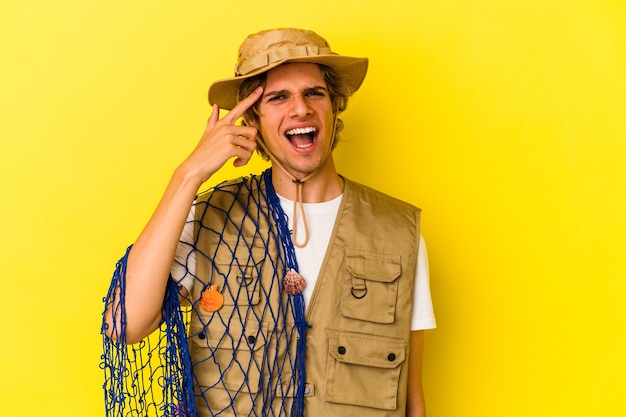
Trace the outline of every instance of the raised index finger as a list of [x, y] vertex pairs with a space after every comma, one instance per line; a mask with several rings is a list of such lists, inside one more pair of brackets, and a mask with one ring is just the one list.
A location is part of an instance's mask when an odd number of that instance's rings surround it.
[[226, 123], [234, 125], [237, 120], [259, 99], [263, 91], [263, 87], [259, 86], [249, 95], [240, 101], [223, 119]]

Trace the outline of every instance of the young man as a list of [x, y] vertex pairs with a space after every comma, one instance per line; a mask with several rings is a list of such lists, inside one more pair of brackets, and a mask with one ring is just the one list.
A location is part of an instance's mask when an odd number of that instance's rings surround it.
[[[313, 32], [296, 29], [276, 29], [249, 36], [241, 46], [235, 77], [214, 83], [208, 93], [214, 109], [198, 146], [176, 170], [156, 211], [121, 264], [106, 301], [103, 330], [106, 344], [139, 342], [165, 322], [171, 325], [167, 286], [176, 281], [180, 299], [191, 306], [188, 334], [166, 337], [182, 350], [163, 354], [168, 362], [180, 362], [183, 376], [179, 393], [193, 392], [194, 401], [177, 394], [163, 401], [165, 415], [232, 416], [266, 415], [279, 416], [425, 416], [421, 379], [424, 330], [435, 326], [430, 297], [425, 249], [419, 233], [419, 209], [346, 179], [337, 173], [332, 154], [342, 122], [337, 115], [345, 109], [348, 97], [360, 87], [367, 70], [367, 59], [335, 55], [325, 40]], [[197, 196], [200, 186], [232, 158], [236, 167], [246, 165], [255, 149], [271, 160], [272, 168], [260, 175], [233, 180]], [[120, 387], [108, 390], [107, 397], [121, 408], [127, 394], [118, 396]], [[220, 120], [219, 108], [232, 110]], [[104, 369], [111, 364], [106, 353]], [[166, 388], [177, 383], [167, 379]]]

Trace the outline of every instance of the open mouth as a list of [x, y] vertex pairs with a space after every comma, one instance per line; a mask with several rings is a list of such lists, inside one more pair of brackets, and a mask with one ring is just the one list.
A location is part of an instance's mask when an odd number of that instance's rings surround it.
[[292, 129], [284, 133], [293, 146], [300, 149], [303, 149], [313, 145], [316, 139], [318, 131], [315, 127], [309, 126], [310, 127]]

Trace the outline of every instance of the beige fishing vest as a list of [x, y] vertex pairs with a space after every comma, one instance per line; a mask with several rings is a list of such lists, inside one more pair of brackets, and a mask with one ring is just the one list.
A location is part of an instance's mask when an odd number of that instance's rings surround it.
[[[306, 417], [375, 417], [405, 415], [410, 331], [414, 281], [419, 241], [419, 209], [346, 179], [344, 193], [332, 235], [306, 314], [309, 326], [306, 337], [306, 377], [304, 413]], [[192, 314], [190, 341], [192, 357], [196, 378], [200, 381], [196, 394], [211, 386], [221, 385], [207, 394], [215, 410], [230, 403], [234, 392], [243, 389], [249, 394], [237, 396], [231, 415], [248, 415], [253, 406], [260, 415], [263, 404], [257, 401], [266, 384], [279, 400], [270, 406], [277, 415], [289, 415], [293, 390], [279, 380], [264, 380], [264, 366], [273, 361], [284, 363], [281, 357], [295, 351], [295, 338], [272, 338], [278, 328], [294, 328], [290, 315], [276, 319], [275, 314], [267, 314], [266, 304], [274, 311], [285, 309], [285, 298], [278, 289], [282, 277], [272, 272], [283, 268], [282, 263], [275, 264], [276, 253], [282, 252], [273, 223], [266, 214], [255, 214], [241, 226], [229, 221], [214, 210], [203, 217], [202, 202], [196, 206], [196, 221], [202, 228], [197, 227], [198, 250], [208, 255], [197, 258], [197, 274], [204, 282], [218, 285], [224, 293], [224, 305], [216, 314], [202, 311]], [[234, 192], [218, 203], [230, 207], [250, 200], [246, 192], [236, 197]], [[226, 349], [215, 349], [209, 361], [206, 349], [207, 343], [213, 347], [223, 344]], [[224, 292], [224, 281], [233, 279], [246, 285], [231, 286]], [[193, 297], [198, 301], [204, 288], [196, 282]], [[198, 401], [199, 416], [210, 416]], [[243, 258], [233, 266], [232, 255]], [[263, 351], [277, 353], [263, 358]], [[220, 233], [202, 232], [206, 227]], [[232, 366], [233, 356], [237, 356], [237, 366]], [[236, 181], [230, 188], [239, 191]], [[277, 379], [288, 380], [288, 374]]]
[[404, 416], [406, 409], [406, 390], [414, 278], [416, 274], [417, 256], [419, 241], [419, 209], [358, 184], [346, 180], [346, 187], [329, 246], [307, 312], [307, 320], [311, 326], [307, 333], [307, 355], [306, 366], [309, 394], [305, 398], [305, 417], [336, 417]]

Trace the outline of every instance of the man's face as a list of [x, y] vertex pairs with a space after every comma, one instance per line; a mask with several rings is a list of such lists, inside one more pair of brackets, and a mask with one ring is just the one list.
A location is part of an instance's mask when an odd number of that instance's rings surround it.
[[294, 63], [280, 66], [268, 71], [264, 92], [259, 101], [259, 129], [270, 152], [294, 175], [300, 178], [322, 166], [327, 160], [330, 153], [334, 127], [334, 116], [330, 96], [318, 64]]

